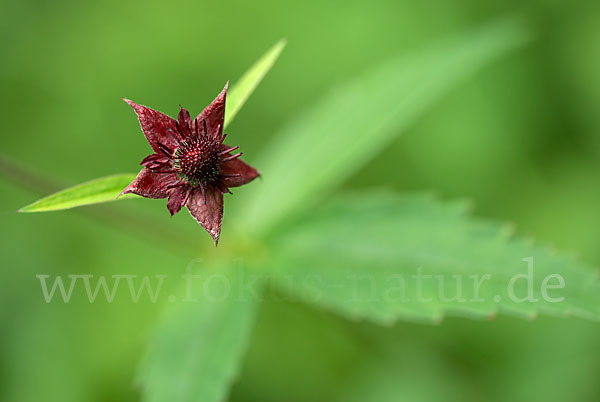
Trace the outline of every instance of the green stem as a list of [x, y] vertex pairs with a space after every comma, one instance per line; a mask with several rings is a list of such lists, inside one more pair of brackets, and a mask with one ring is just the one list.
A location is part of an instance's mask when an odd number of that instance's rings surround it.
[[[130, 211], [124, 212], [121, 206], [112, 204], [108, 205], [98, 205], [91, 208], [78, 208], [73, 211], [95, 221], [129, 234], [138, 239], [142, 238], [166, 248], [180, 255], [186, 255], [190, 257], [197, 256], [201, 243], [196, 236], [183, 234], [180, 230], [164, 224], [153, 217], [138, 212]], [[0, 176], [20, 188], [38, 195], [43, 195], [56, 192], [65, 186], [4, 154], [0, 153]]]

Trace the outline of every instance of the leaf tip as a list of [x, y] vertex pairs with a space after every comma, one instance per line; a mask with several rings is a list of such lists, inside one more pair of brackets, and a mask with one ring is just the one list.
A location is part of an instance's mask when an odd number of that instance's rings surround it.
[[20, 213], [24, 213], [35, 212], [35, 210], [32, 211], [32, 205], [35, 204], [34, 202], [33, 204], [29, 204], [20, 208], [15, 212]]

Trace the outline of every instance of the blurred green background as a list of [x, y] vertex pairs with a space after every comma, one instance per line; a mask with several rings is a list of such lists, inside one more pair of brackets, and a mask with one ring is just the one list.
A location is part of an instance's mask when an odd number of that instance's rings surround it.
[[[250, 164], [276, 130], [334, 84], [346, 80], [393, 55], [407, 52], [461, 30], [509, 15], [523, 15], [537, 34], [534, 43], [483, 70], [448, 96], [364, 170], [346, 184], [347, 188], [389, 187], [400, 191], [434, 190], [445, 198], [470, 198], [477, 215], [515, 222], [519, 231], [573, 253], [594, 266], [600, 265], [600, 208], [600, 112], [600, 4], [596, 1], [565, 2], [549, 0], [486, 2], [471, 0], [425, 2], [413, 0], [361, 2], [347, 1], [162, 2], [152, 1], [2, 1], [0, 20], [2, 153], [62, 186], [118, 172], [134, 172], [149, 149], [131, 109], [120, 100], [123, 96], [175, 116], [180, 104], [196, 113], [212, 100], [227, 80], [235, 81], [257, 57], [283, 36], [290, 41], [279, 61], [228, 129]], [[453, 318], [438, 326], [399, 323], [391, 328], [351, 322], [300, 304], [273, 299], [264, 304], [240, 375], [231, 392], [232, 401], [415, 401], [600, 400], [599, 324], [579, 320], [544, 318], [529, 322], [502, 316], [486, 323]], [[76, 292], [72, 303], [44, 303], [37, 275], [95, 274], [182, 275], [192, 256], [157, 248], [150, 238], [155, 223], [170, 225], [199, 244], [210, 240], [185, 213], [168, 220], [164, 201], [135, 200], [112, 205], [48, 214], [16, 215], [15, 210], [45, 194], [46, 187], [0, 178], [0, 203], [2, 267], [0, 277], [0, 397], [7, 401], [106, 401], [139, 399], [134, 378], [135, 366], [165, 301], [133, 303], [127, 295], [118, 295], [113, 304], [100, 300], [92, 304]], [[178, 283], [166, 280], [163, 294]], [[141, 211], [145, 219], [129, 217]], [[221, 243], [228, 242], [225, 226]]]

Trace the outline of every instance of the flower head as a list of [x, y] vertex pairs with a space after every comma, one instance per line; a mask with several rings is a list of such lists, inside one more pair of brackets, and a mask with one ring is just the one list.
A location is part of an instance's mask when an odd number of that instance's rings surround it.
[[193, 121], [187, 109], [181, 108], [177, 120], [157, 111], [124, 99], [137, 113], [143, 131], [154, 152], [142, 160], [141, 165], [144, 166], [136, 178], [121, 194], [134, 193], [147, 198], [168, 198], [167, 208], [173, 216], [185, 205], [196, 220], [213, 238], [216, 245], [219, 239], [223, 212], [223, 193], [231, 193], [229, 188], [243, 185], [253, 180], [259, 175], [258, 171], [239, 159], [241, 152], [234, 153], [239, 147], [229, 147], [223, 143], [227, 134], [223, 134], [224, 115], [227, 83], [221, 93]]

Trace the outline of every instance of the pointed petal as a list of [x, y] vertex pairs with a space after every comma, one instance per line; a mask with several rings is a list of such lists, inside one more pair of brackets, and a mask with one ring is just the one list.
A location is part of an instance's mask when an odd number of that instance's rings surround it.
[[155, 173], [151, 170], [147, 168], [143, 168], [135, 179], [128, 187], [124, 189], [121, 195], [131, 193], [137, 194], [144, 197], [157, 199], [166, 198], [169, 194], [170, 191], [167, 187], [179, 181], [175, 173]]
[[234, 187], [241, 186], [250, 182], [260, 175], [259, 171], [247, 164], [239, 158], [222, 163], [221, 170], [226, 187]]
[[205, 108], [196, 118], [198, 127], [202, 127], [202, 120], [205, 118], [209, 136], [217, 139], [222, 134], [224, 123], [225, 106], [228, 83], [227, 83], [221, 93], [214, 99], [212, 103]]
[[190, 194], [191, 187], [187, 185], [181, 185], [172, 189], [168, 200], [167, 207], [172, 216], [179, 212], [179, 211], [187, 201]]
[[161, 153], [159, 154], [152, 154], [143, 159], [140, 165], [151, 169], [155, 169], [161, 167], [166, 167], [163, 165], [167, 165], [169, 161], [169, 159]]
[[177, 147], [178, 143], [175, 132], [176, 130], [175, 120], [168, 116], [160, 112], [135, 103], [129, 99], [124, 99], [134, 110], [138, 116], [142, 130], [150, 144], [156, 153], [161, 153], [159, 144], [166, 146], [171, 153]]
[[206, 186], [205, 191], [205, 198], [199, 188], [194, 188], [190, 197], [186, 205], [192, 215], [196, 220], [213, 238], [217, 245], [220, 235], [223, 211], [223, 196], [222, 192], [213, 186]]
[[191, 128], [192, 123], [190, 115], [188, 111], [180, 106], [180, 111], [178, 115], [178, 123], [180, 128], [184, 135], [184, 139], [190, 136], [192, 127]]
[[[221, 171], [224, 183], [227, 187], [237, 187], [248, 183], [260, 175], [259, 171], [244, 162], [241, 159], [237, 158], [222, 163], [221, 167]], [[221, 146], [221, 150], [225, 151], [233, 148], [227, 145], [223, 144]], [[231, 155], [231, 152], [223, 156]]]

